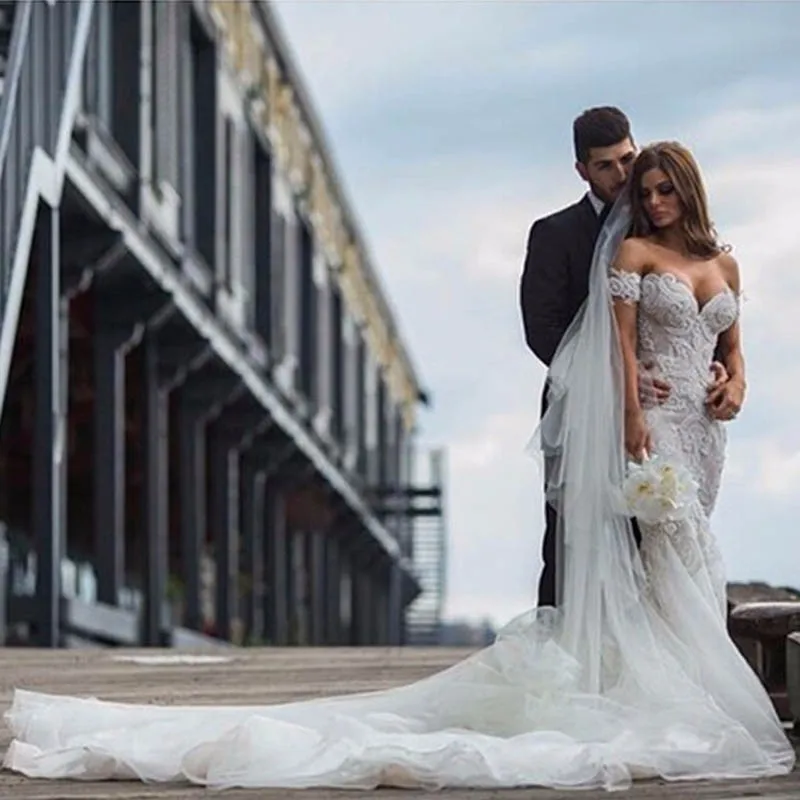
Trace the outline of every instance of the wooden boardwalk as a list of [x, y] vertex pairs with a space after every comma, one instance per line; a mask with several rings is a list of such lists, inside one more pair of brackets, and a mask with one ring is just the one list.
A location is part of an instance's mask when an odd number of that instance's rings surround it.
[[[231, 660], [204, 664], [138, 663], [127, 658], [139, 656], [174, 659], [177, 651], [70, 650], [52, 651], [0, 648], [0, 703], [5, 709], [14, 686], [51, 692], [95, 696], [110, 700], [176, 704], [189, 703], [260, 704], [296, 698], [377, 689], [415, 680], [451, 664], [468, 652], [454, 649], [327, 648], [305, 649], [254, 649], [217, 651]], [[311, 790], [292, 792], [284, 790], [232, 790], [221, 793], [183, 785], [155, 786], [132, 783], [85, 783], [28, 780], [7, 772], [0, 772], [0, 798], [55, 800], [78, 798], [140, 800], [165, 797], [171, 800], [210, 797], [282, 800], [290, 796], [312, 800], [362, 800], [373, 797], [412, 800], [436, 796], [422, 791], [385, 789], [374, 792]], [[759, 781], [666, 785], [659, 782], [641, 783], [622, 795], [627, 800], [696, 800], [715, 800], [756, 797], [771, 800], [800, 799], [800, 771], [791, 775], [769, 781]], [[478, 791], [447, 790], [437, 793], [447, 798], [551, 800], [567, 797], [579, 800], [609, 799], [605, 792], [561, 792], [539, 789]], [[0, 746], [4, 751], [10, 737], [4, 726]]]

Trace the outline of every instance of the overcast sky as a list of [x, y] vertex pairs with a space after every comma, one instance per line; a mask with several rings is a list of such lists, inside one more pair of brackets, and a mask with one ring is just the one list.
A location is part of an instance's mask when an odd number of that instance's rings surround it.
[[425, 441], [447, 446], [449, 554], [447, 615], [451, 617], [489, 617], [500, 623], [534, 602], [542, 521], [539, 470], [522, 451], [536, 424], [543, 370], [523, 344], [516, 291], [531, 220], [577, 200], [585, 189], [572, 168], [571, 121], [587, 106], [617, 103], [631, 116], [638, 142], [676, 138], [692, 148], [704, 171], [717, 227], [740, 261], [746, 298], [743, 323], [749, 382], [748, 406], [732, 426], [725, 484], [714, 521], [732, 579], [800, 585], [800, 345], [800, 148], [800, 2], [505, 2], [501, 0], [375, 0], [357, 2], [286, 0], [275, 4], [316, 105], [404, 334], [435, 403], [421, 418]]

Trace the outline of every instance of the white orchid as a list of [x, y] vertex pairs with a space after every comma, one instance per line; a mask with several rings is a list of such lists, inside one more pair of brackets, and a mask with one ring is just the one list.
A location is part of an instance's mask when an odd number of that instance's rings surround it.
[[623, 486], [623, 494], [630, 514], [643, 522], [650, 524], [683, 518], [697, 498], [697, 485], [690, 472], [682, 465], [655, 456], [638, 464], [630, 464]]

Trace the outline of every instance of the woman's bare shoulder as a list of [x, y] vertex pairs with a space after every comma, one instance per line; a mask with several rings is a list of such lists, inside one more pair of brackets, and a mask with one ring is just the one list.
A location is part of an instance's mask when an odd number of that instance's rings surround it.
[[614, 260], [614, 267], [619, 270], [642, 274], [646, 272], [652, 261], [653, 251], [653, 243], [643, 237], [629, 237], [621, 243]]
[[726, 282], [734, 291], [739, 292], [741, 283], [739, 266], [737, 261], [730, 251], [724, 251], [718, 255], [717, 262], [721, 273]]

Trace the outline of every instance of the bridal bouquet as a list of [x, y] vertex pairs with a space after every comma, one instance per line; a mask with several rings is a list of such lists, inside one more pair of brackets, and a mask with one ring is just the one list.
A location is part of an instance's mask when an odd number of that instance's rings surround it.
[[688, 470], [682, 465], [654, 455], [640, 463], [630, 463], [623, 485], [623, 494], [630, 514], [643, 522], [651, 524], [684, 518], [697, 496], [697, 484]]

